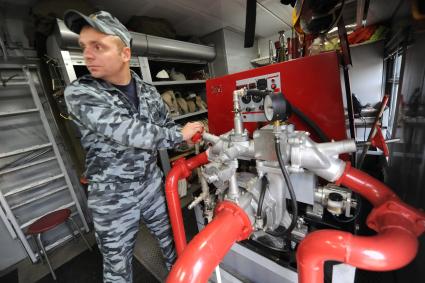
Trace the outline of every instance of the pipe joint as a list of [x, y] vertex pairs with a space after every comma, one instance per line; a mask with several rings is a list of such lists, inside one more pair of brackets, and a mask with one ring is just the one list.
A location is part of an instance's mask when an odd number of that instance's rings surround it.
[[229, 212], [235, 216], [236, 216], [242, 221], [243, 225], [242, 232], [239, 236], [237, 240], [238, 241], [240, 241], [248, 238], [248, 236], [252, 233], [253, 229], [251, 222], [246, 212], [239, 206], [233, 202], [229, 201], [221, 201], [216, 207], [214, 213], [214, 215], [216, 215], [224, 210]]
[[172, 165], [173, 168], [179, 167], [180, 173], [179, 179], [184, 179], [190, 176], [191, 175], [191, 171], [188, 166], [185, 158], [183, 157], [182, 157], [173, 162]]
[[398, 200], [389, 200], [377, 207], [372, 210], [367, 219], [367, 225], [372, 229], [378, 232], [381, 232], [390, 227], [398, 227], [406, 229], [410, 231], [418, 237], [425, 231], [425, 213], [422, 212]]

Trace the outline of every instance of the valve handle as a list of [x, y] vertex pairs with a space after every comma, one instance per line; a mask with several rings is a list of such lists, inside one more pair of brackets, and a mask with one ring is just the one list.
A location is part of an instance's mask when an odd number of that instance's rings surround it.
[[202, 140], [202, 133], [200, 132], [196, 132], [198, 133], [195, 133], [191, 139], [191, 140], [193, 143], [197, 143], [200, 142], [201, 138]]

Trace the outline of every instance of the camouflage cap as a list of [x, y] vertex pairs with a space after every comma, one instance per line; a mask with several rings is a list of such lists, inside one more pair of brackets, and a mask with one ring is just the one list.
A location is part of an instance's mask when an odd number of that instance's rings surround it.
[[113, 16], [108, 12], [104, 11], [100, 11], [87, 16], [75, 10], [67, 10], [64, 15], [64, 21], [66, 26], [72, 31], [79, 34], [81, 30], [84, 26], [89, 25], [92, 27], [105, 34], [118, 36], [124, 43], [127, 47], [131, 47], [132, 40], [131, 35], [128, 30], [118, 19]]

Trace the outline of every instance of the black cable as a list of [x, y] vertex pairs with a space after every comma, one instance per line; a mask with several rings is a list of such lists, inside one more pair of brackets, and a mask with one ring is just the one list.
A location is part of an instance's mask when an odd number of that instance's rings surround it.
[[267, 190], [268, 181], [266, 177], [266, 175], [265, 173], [261, 179], [261, 190], [258, 203], [257, 211], [256, 216], [257, 218], [261, 218], [261, 213], [263, 206], [264, 199], [266, 190]]
[[285, 236], [289, 234], [290, 236], [291, 231], [294, 229], [297, 222], [298, 214], [298, 210], [295, 192], [292, 185], [288, 171], [286, 169], [285, 165], [285, 161], [283, 160], [281, 151], [280, 146], [280, 138], [279, 136], [275, 136], [275, 148], [278, 160], [279, 165], [284, 176], [285, 181], [287, 185], [291, 197], [292, 211], [292, 219], [290, 224], [288, 228], [281, 232], [271, 231], [267, 231], [270, 235], [277, 236]]
[[6, 87], [8, 81], [9, 81], [15, 77], [16, 77], [20, 74], [14, 74], [9, 77], [5, 79], [3, 79], [0, 75], [0, 79], [4, 88], [5, 87]]
[[305, 123], [312, 129], [313, 129], [316, 135], [320, 138], [321, 142], [330, 142], [330, 140], [327, 136], [318, 125], [309, 118], [301, 111], [297, 108], [291, 104], [291, 108], [294, 114], [295, 114]]

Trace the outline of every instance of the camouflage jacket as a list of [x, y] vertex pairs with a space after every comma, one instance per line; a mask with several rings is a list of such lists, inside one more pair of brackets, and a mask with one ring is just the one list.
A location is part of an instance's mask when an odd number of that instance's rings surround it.
[[65, 89], [65, 99], [69, 113], [81, 132], [81, 142], [86, 152], [86, 178], [92, 182], [129, 182], [147, 177], [155, 168], [157, 161], [157, 149], [174, 147], [183, 141], [181, 127], [173, 122], [157, 90], [151, 85], [142, 81], [136, 73], [132, 72], [132, 76], [135, 80], [139, 103], [139, 110], [130, 102], [126, 95], [106, 81], [100, 79], [96, 79], [89, 75], [85, 75], [74, 81]]

